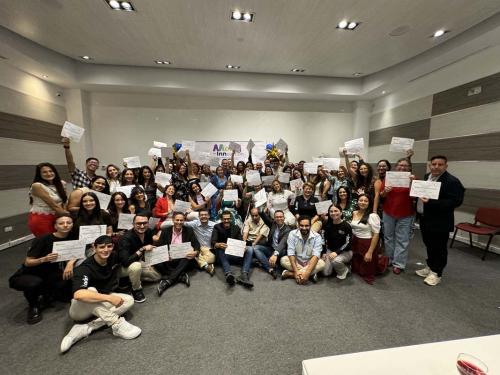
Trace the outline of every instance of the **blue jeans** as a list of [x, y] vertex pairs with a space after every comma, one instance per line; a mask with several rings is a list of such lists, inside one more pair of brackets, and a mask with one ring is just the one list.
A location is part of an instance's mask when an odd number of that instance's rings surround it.
[[[265, 271], [269, 271], [270, 267], [269, 260], [268, 260], [273, 254], [273, 249], [269, 247], [262, 245], [254, 245], [253, 248], [254, 256], [261, 262], [262, 266]], [[247, 249], [252, 248], [251, 246], [247, 246]]]
[[[223, 249], [216, 249], [216, 256], [219, 261], [222, 265], [224, 274], [226, 274], [231, 271], [230, 263], [241, 263], [242, 258], [231, 255], [227, 255]], [[253, 249], [247, 247], [244, 254], [243, 258], [243, 262], [242, 271], [248, 273], [251, 267], [253, 255]]]
[[390, 262], [396, 267], [401, 269], [405, 269], [408, 255], [408, 247], [411, 236], [412, 225], [414, 220], [414, 215], [400, 218], [396, 218], [383, 212], [384, 230], [385, 255], [389, 257]]

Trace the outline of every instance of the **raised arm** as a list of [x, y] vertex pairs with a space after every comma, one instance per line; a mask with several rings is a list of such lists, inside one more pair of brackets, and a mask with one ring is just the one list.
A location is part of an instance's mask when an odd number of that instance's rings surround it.
[[68, 170], [71, 176], [75, 171], [76, 167], [72, 153], [70, 149], [70, 139], [66, 137], [62, 137], [62, 141], [65, 152], [65, 156], [68, 168]]

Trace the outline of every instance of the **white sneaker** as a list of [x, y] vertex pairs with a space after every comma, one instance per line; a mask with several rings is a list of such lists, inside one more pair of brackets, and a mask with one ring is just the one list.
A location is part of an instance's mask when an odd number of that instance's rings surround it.
[[338, 273], [336, 277], [341, 280], [347, 279], [346, 278], [349, 273], [350, 272], [349, 267], [346, 267], [344, 272], [340, 274], [339, 275]]
[[68, 334], [64, 337], [61, 343], [60, 349], [61, 353], [68, 351], [71, 347], [73, 345], [80, 340], [87, 337], [91, 332], [91, 328], [86, 324], [75, 324], [71, 329]]
[[427, 285], [431, 286], [435, 286], [440, 283], [441, 279], [441, 277], [438, 277], [437, 274], [431, 271], [430, 271], [429, 275], [424, 279], [424, 281]]
[[415, 272], [418, 276], [426, 278], [432, 272], [428, 266], [425, 267], [425, 268], [418, 270]]
[[116, 322], [116, 323], [112, 325], [112, 331], [115, 336], [125, 339], [133, 339], [137, 337], [141, 334], [141, 329], [138, 327], [133, 325], [128, 322], [122, 317]]

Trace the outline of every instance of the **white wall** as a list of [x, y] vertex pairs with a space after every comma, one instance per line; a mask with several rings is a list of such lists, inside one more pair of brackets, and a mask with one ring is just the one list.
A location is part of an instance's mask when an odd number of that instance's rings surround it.
[[184, 139], [191, 140], [237, 140], [244, 141], [250, 139], [272, 142], [282, 138], [289, 144], [290, 160], [310, 159], [321, 154], [335, 155], [344, 141], [352, 138], [352, 107], [350, 103], [336, 102], [216, 98], [212, 97], [185, 97], [148, 94], [90, 93], [91, 127], [94, 153], [104, 163], [119, 163], [124, 156], [140, 155], [143, 165], [147, 157], [147, 151], [155, 140], [171, 143]]

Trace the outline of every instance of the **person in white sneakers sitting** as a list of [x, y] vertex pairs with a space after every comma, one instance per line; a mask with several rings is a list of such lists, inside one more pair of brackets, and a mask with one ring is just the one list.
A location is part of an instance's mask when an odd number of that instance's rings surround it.
[[73, 281], [73, 297], [69, 311], [70, 317], [76, 321], [83, 321], [94, 316], [98, 318], [86, 324], [75, 324], [62, 340], [60, 349], [62, 353], [66, 352], [78, 341], [90, 335], [90, 333], [106, 325], [111, 327], [113, 335], [126, 339], [133, 339], [141, 335], [141, 329], [129, 323], [121, 316], [133, 306], [134, 300], [130, 295], [112, 292], [118, 286], [118, 276], [120, 265], [117, 254], [113, 250], [113, 245], [111, 237], [104, 235], [95, 240], [93, 246], [95, 254], [87, 259], [78, 267], [74, 270]]

